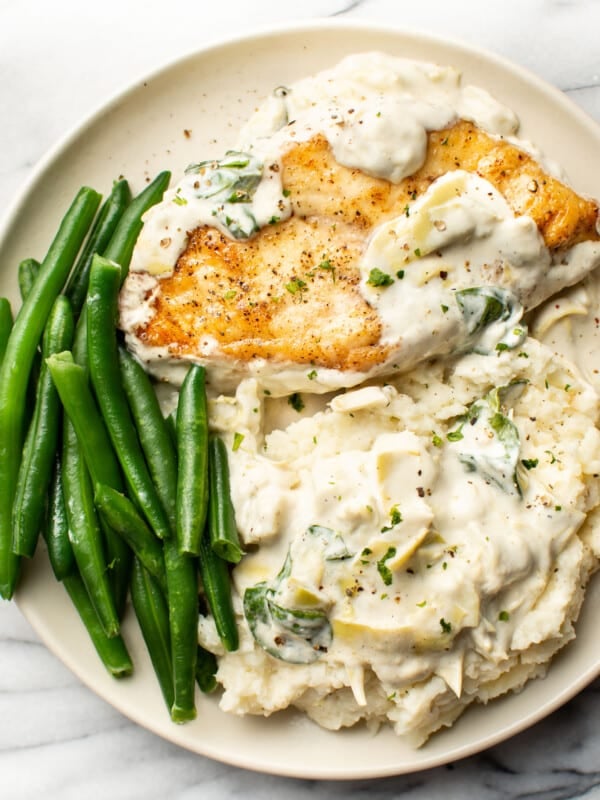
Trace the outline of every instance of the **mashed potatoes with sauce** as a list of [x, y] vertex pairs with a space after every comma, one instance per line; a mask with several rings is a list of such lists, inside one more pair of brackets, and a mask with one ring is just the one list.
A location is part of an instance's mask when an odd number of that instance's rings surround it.
[[573, 624], [583, 599], [583, 588], [600, 555], [600, 543], [586, 520], [598, 503], [597, 475], [600, 471], [600, 439], [597, 394], [572, 367], [534, 339], [527, 339], [521, 347], [491, 356], [476, 354], [426, 365], [388, 383], [369, 385], [332, 397], [321, 410], [293, 408], [267, 398], [252, 379], [241, 384], [235, 397], [222, 397], [212, 401], [212, 422], [228, 443], [234, 500], [240, 532], [247, 545], [258, 545], [233, 572], [242, 645], [236, 653], [222, 653], [211, 618], [200, 620], [201, 643], [220, 653], [218, 679], [223, 685], [222, 709], [236, 713], [268, 714], [293, 704], [326, 728], [338, 729], [363, 719], [377, 723], [387, 720], [418, 745], [441, 726], [450, 724], [471, 701], [485, 701], [544, 673], [552, 655], [574, 637]]

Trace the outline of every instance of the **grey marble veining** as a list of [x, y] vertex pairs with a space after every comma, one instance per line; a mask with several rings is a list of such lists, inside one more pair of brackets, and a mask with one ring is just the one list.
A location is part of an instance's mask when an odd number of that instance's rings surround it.
[[[333, 15], [418, 29], [480, 45], [531, 70], [563, 90], [596, 120], [600, 120], [600, 0], [504, 0], [500, 2], [425, 0], [411, 4], [397, 0], [311, 0], [288, 4], [265, 1], [200, 4], [189, 0], [80, 3], [73, 0], [0, 0], [0, 210], [5, 210], [42, 155], [82, 117], [131, 80], [212, 38], [270, 22]], [[504, 743], [458, 763], [407, 776], [349, 783], [293, 780], [252, 773], [217, 763], [180, 749], [135, 725], [87, 689], [47, 650], [13, 604], [0, 604], [0, 800], [162, 799], [270, 798], [276, 795], [296, 800], [327, 798], [434, 800], [516, 800], [520, 798], [555, 800], [600, 798], [600, 681], [595, 682], [565, 706], [529, 730]]]

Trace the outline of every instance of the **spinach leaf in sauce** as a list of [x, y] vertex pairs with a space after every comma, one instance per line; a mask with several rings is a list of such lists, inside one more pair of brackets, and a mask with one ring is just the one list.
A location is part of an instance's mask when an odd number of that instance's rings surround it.
[[524, 310], [516, 297], [509, 291], [498, 287], [484, 286], [482, 287], [472, 287], [457, 291], [455, 295], [457, 303], [462, 313], [467, 332], [469, 349], [477, 353], [488, 354], [495, 349], [499, 351], [515, 348], [521, 344], [526, 336], [528, 328], [520, 322]]
[[458, 426], [446, 435], [451, 447], [456, 449], [458, 458], [468, 471], [476, 472], [486, 481], [494, 484], [508, 494], [522, 495], [517, 474], [517, 466], [519, 461], [520, 443], [519, 431], [508, 415], [508, 408], [519, 396], [526, 383], [522, 381], [517, 381], [505, 386], [494, 388], [484, 397], [471, 405], [466, 415], [461, 418]]
[[233, 236], [238, 239], [248, 238], [260, 228], [251, 209], [252, 198], [263, 176], [263, 164], [256, 157], [246, 153], [235, 151], [228, 151], [222, 160], [204, 161], [188, 166], [185, 173], [199, 176], [192, 186], [198, 198], [210, 200], [214, 203], [212, 214], [219, 223], [228, 229]]
[[[264, 650], [274, 657], [289, 663], [306, 664], [316, 661], [330, 646], [333, 636], [332, 628], [325, 611], [311, 587], [294, 583], [292, 594], [298, 599], [305, 598], [307, 603], [298, 602], [293, 608], [283, 603], [290, 595], [290, 581], [293, 577], [292, 547], [283, 566], [272, 582], [264, 581], [246, 590], [243, 597], [244, 613], [253, 637]], [[301, 545], [316, 549], [323, 561], [334, 561], [351, 557], [341, 535], [330, 528], [318, 525], [311, 525], [299, 540]]]

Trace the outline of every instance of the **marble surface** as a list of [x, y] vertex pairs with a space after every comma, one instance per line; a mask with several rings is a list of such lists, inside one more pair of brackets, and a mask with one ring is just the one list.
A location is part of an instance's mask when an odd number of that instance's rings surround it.
[[[277, 21], [337, 15], [424, 30], [483, 46], [530, 69], [565, 92], [600, 122], [600, 49], [598, 45], [599, 0], [453, 0], [421, 0], [416, 4], [393, 0], [305, 0], [301, 3], [278, 3], [266, 0], [202, 3], [197, 0], [103, 0], [102, 4], [67, 0], [0, 0], [0, 213], [7, 208], [35, 164], [65, 131], [131, 80], [210, 39]], [[600, 797], [600, 680], [596, 682], [552, 716], [516, 738], [463, 761], [409, 776], [347, 783], [292, 780], [245, 772], [189, 753], [134, 725], [88, 690], [45, 648], [14, 604], [1, 603], [0, 614], [0, 797], [9, 800], [91, 798], [202, 798], [267, 797], [278, 795], [297, 800], [308, 798], [394, 798], [401, 795], [409, 800], [472, 798], [484, 800], [584, 798]]]

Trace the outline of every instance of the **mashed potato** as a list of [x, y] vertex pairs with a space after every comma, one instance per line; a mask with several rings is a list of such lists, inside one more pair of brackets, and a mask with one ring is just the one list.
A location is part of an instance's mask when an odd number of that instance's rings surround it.
[[472, 701], [484, 702], [546, 672], [549, 658], [574, 636], [573, 625], [582, 601], [584, 586], [600, 555], [585, 522], [598, 503], [597, 475], [600, 471], [600, 434], [597, 428], [598, 395], [569, 364], [532, 338], [520, 347], [491, 356], [472, 353], [450, 361], [428, 364], [386, 384], [376, 383], [332, 397], [319, 411], [295, 397], [291, 406], [267, 398], [252, 379], [241, 384], [235, 397], [221, 397], [212, 402], [212, 422], [228, 443], [234, 501], [240, 533], [251, 551], [233, 572], [242, 645], [237, 653], [222, 653], [211, 617], [201, 618], [200, 642], [220, 654], [218, 677], [224, 688], [221, 704], [225, 711], [268, 715], [292, 704], [326, 728], [337, 729], [364, 719], [371, 723], [391, 722], [397, 732], [419, 745], [440, 726], [449, 725]]

